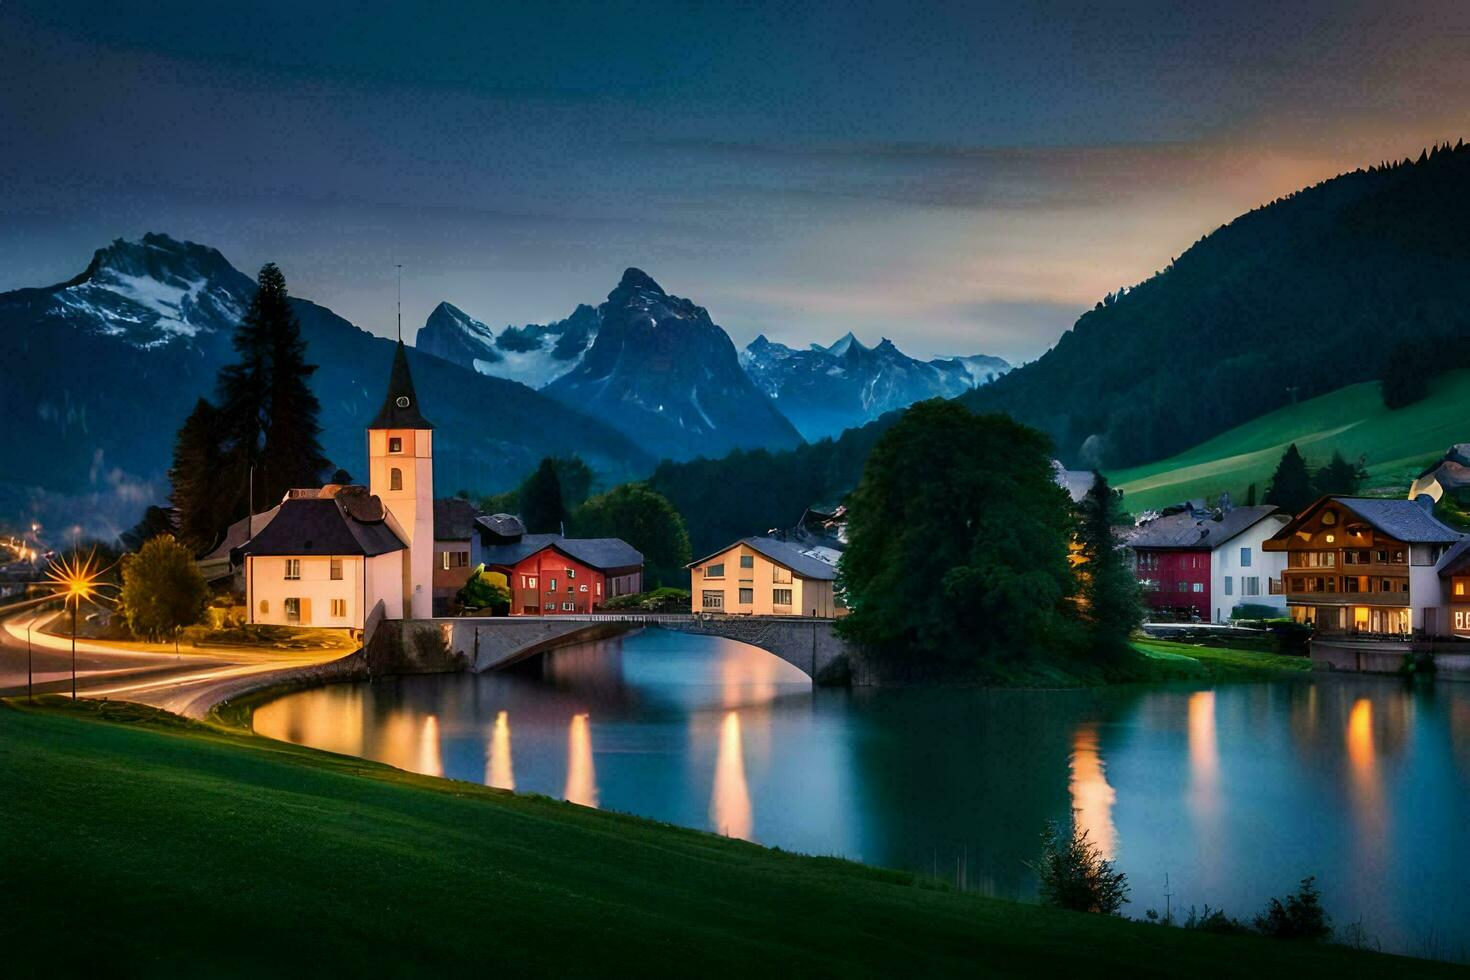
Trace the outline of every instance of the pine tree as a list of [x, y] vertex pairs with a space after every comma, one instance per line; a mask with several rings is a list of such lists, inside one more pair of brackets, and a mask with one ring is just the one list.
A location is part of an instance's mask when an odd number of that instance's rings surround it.
[[1244, 506], [1251, 507], [1256, 506], [1257, 502], [1257, 484], [1251, 483], [1248, 488]]
[[1112, 530], [1121, 517], [1120, 494], [1112, 489], [1103, 474], [1095, 473], [1093, 485], [1076, 507], [1077, 524], [1075, 538], [1083, 560], [1078, 568], [1085, 617], [1091, 629], [1091, 645], [1094, 653], [1104, 656], [1114, 656], [1126, 651], [1130, 636], [1143, 620], [1143, 609], [1137, 583]]
[[180, 540], [196, 550], [205, 549], [214, 543], [233, 518], [233, 506], [244, 500], [227, 481], [230, 476], [222, 443], [224, 421], [219, 411], [206, 399], [200, 398], [176, 436], [172, 464], [168, 474], [172, 489], [170, 500], [173, 507]]
[[239, 360], [220, 369], [218, 380], [220, 408], [220, 438], [225, 445], [220, 486], [227, 495], [227, 523], [253, 511], [261, 495], [256, 493], [251, 501], [246, 495], [252, 483], [252, 471], [259, 463], [267, 415], [271, 353], [270, 326], [272, 291], [267, 287], [279, 272], [269, 264], [260, 271], [257, 292], [231, 339]]
[[556, 470], [555, 461], [550, 458], [544, 458], [530, 478], [522, 485], [520, 496], [521, 519], [530, 533], [560, 533], [566, 514], [560, 482]]
[[1329, 464], [1319, 469], [1314, 478], [1314, 489], [1317, 496], [1334, 495], [1351, 495], [1356, 493], [1366, 476], [1366, 472], [1360, 462], [1356, 464], [1347, 462], [1338, 450], [1334, 452]]
[[1265, 503], [1273, 504], [1292, 514], [1299, 513], [1312, 503], [1315, 498], [1312, 480], [1305, 462], [1294, 443], [1284, 452], [1273, 475], [1265, 497]]
[[290, 306], [283, 274], [269, 262], [260, 272], [256, 303], [269, 340], [269, 383], [259, 472], [257, 479], [258, 500], [272, 504], [293, 487], [315, 487], [321, 485], [321, 475], [330, 465], [320, 448], [319, 402], [307, 383], [317, 366], [306, 363], [306, 345], [301, 336], [300, 324]]

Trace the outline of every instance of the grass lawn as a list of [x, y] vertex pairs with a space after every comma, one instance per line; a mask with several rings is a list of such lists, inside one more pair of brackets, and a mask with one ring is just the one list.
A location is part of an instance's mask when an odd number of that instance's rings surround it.
[[1351, 461], [1365, 455], [1370, 478], [1364, 488], [1406, 489], [1414, 476], [1453, 443], [1470, 440], [1470, 371], [1455, 371], [1432, 380], [1427, 398], [1392, 413], [1383, 407], [1377, 381], [1353, 385], [1268, 414], [1230, 430], [1176, 456], [1144, 466], [1108, 472], [1109, 480], [1124, 491], [1124, 505], [1131, 513], [1228, 491], [1240, 503], [1253, 482], [1261, 496], [1285, 447], [1294, 441], [1313, 467], [1325, 464], [1336, 449]]
[[1216, 647], [1179, 642], [1147, 639], [1135, 641], [1133, 645], [1165, 672], [1177, 676], [1218, 680], [1264, 679], [1307, 675], [1312, 669], [1310, 658], [1281, 655], [1277, 653]]
[[1428, 976], [1464, 974], [1449, 966], [1315, 945], [1192, 933], [950, 892], [908, 875], [829, 859], [800, 857], [653, 822], [398, 771], [385, 766], [202, 726], [136, 706], [51, 699], [39, 707], [0, 702], [0, 931], [7, 977], [34, 975], [405, 975], [722, 975], [935, 976]]

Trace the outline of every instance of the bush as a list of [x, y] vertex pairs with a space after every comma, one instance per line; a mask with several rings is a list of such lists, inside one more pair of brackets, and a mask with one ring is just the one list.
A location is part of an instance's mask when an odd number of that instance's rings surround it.
[[481, 563], [456, 595], [456, 602], [464, 609], [490, 609], [494, 615], [506, 615], [510, 609], [511, 596], [509, 590], [504, 586], [489, 580], [485, 571], [485, 566]]
[[1261, 934], [1272, 938], [1316, 940], [1327, 938], [1331, 933], [1330, 921], [1320, 903], [1320, 894], [1316, 888], [1314, 875], [1301, 880], [1298, 893], [1287, 896], [1284, 902], [1275, 898], [1271, 899], [1263, 913], [1254, 918], [1254, 927]]
[[1205, 932], [1230, 935], [1246, 934], [1251, 931], [1247, 925], [1226, 915], [1222, 909], [1213, 909], [1206, 903], [1202, 912], [1197, 914], [1195, 908], [1191, 905], [1189, 915], [1183, 924], [1183, 928]]
[[600, 608], [605, 611], [632, 611], [666, 613], [687, 613], [690, 609], [690, 592], [686, 590], [666, 587], [643, 593], [616, 597], [603, 603]]
[[137, 553], [126, 556], [122, 563], [122, 583], [118, 606], [129, 628], [135, 636], [154, 641], [177, 635], [179, 629], [199, 623], [210, 591], [193, 560], [192, 552], [168, 534], [160, 534], [144, 543]]
[[1239, 620], [1270, 620], [1279, 618], [1281, 614], [1279, 610], [1269, 605], [1256, 603], [1240, 603], [1232, 609], [1231, 618]]
[[1067, 839], [1062, 839], [1056, 822], [1048, 821], [1042, 835], [1042, 854], [1040, 860], [1027, 863], [1038, 875], [1042, 902], [1050, 906], [1076, 911], [1116, 915], [1127, 901], [1128, 886], [1125, 874], [1115, 870], [1111, 861], [1103, 857], [1099, 845], [1089, 839], [1088, 832], [1073, 825]]
[[1296, 656], [1307, 656], [1309, 652], [1309, 643], [1314, 631], [1311, 626], [1293, 621], [1272, 623], [1270, 627], [1274, 635], [1278, 652], [1285, 655]]

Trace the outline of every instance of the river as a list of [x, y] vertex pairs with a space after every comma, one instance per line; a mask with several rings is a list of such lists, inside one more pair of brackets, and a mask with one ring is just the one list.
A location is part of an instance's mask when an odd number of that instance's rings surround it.
[[1034, 898], [1035, 878], [1027, 868], [1045, 821], [1075, 819], [1130, 878], [1130, 916], [1209, 905], [1241, 918], [1315, 874], [1337, 928], [1352, 927], [1385, 950], [1464, 960], [1470, 943], [1470, 684], [1415, 685], [1388, 678], [1328, 677], [1300, 681], [1043, 691], [964, 689], [814, 690], [803, 673], [767, 653], [733, 641], [656, 630], [559, 650], [504, 674], [407, 677], [295, 693], [259, 708], [254, 725], [260, 734], [381, 761], [410, 770], [572, 800], [813, 854], [828, 854], [931, 874], [971, 890], [1005, 897]]

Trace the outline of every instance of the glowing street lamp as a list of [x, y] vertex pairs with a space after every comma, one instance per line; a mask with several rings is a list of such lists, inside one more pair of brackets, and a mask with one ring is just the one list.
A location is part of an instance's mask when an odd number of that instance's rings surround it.
[[81, 603], [97, 594], [97, 583], [102, 570], [95, 567], [95, 551], [84, 560], [74, 553], [71, 557], [52, 561], [47, 573], [47, 579], [54, 593], [63, 598], [64, 605], [69, 606], [72, 612], [71, 635], [71, 664], [72, 698], [77, 699], [76, 676], [76, 642], [79, 608]]

